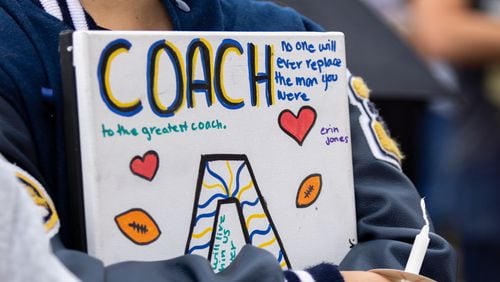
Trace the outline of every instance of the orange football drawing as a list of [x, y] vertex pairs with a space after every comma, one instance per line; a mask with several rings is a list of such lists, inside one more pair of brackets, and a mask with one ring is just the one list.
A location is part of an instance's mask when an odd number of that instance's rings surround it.
[[145, 211], [139, 208], [134, 208], [120, 214], [115, 217], [115, 221], [120, 231], [129, 239], [134, 243], [140, 245], [146, 245], [151, 243], [158, 239], [161, 234], [161, 232], [158, 226], [151, 216]]
[[322, 185], [322, 179], [320, 174], [311, 174], [304, 179], [300, 185], [297, 193], [296, 204], [296, 208], [304, 208], [309, 206], [313, 204], [318, 198], [321, 191]]

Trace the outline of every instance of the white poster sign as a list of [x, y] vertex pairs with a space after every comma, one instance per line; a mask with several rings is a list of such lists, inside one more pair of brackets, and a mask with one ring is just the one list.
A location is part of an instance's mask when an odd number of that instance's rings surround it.
[[283, 268], [306, 266], [323, 261], [339, 263], [356, 239], [356, 230], [344, 41], [342, 33], [245, 33], [157, 32], [94, 32], [74, 32], [73, 39], [86, 228], [88, 251], [108, 264], [128, 260], [159, 260], [186, 254], [198, 254], [208, 258], [215, 271], [221, 271], [232, 262], [244, 244], [252, 244], [273, 253]]

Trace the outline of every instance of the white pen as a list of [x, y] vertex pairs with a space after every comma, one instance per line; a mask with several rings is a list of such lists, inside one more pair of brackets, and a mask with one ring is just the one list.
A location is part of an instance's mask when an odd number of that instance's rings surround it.
[[405, 272], [417, 274], [419, 273], [427, 250], [430, 241], [429, 234], [429, 223], [425, 209], [425, 203], [423, 197], [421, 200], [421, 206], [425, 223], [419, 234], [416, 236], [405, 268]]

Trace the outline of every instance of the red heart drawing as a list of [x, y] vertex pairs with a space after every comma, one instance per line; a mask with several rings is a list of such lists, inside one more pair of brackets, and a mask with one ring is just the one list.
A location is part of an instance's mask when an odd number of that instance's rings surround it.
[[135, 156], [130, 162], [130, 169], [132, 173], [136, 175], [149, 181], [152, 181], [155, 176], [157, 171], [159, 167], [159, 158], [157, 152], [150, 150], [143, 155], [143, 157], [139, 156]]
[[291, 137], [301, 146], [303, 142], [312, 128], [316, 120], [317, 115], [315, 110], [309, 106], [303, 106], [299, 111], [297, 117], [289, 110], [283, 110], [280, 114], [278, 118], [278, 122], [280, 127], [285, 133]]

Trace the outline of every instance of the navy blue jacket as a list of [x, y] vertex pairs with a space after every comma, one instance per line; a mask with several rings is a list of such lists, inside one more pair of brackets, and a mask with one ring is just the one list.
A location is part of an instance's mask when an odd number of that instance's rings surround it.
[[[97, 28], [89, 16], [83, 13], [77, 13], [81, 8], [76, 0], [0, 0], [0, 152], [11, 162], [42, 183], [54, 202], [61, 221], [59, 236], [64, 240], [66, 226], [71, 226], [68, 216], [66, 179], [61, 96], [61, 84], [58, 47], [58, 36], [61, 31], [69, 29]], [[395, 146], [381, 145], [380, 138], [368, 130], [363, 130], [361, 116], [366, 116], [371, 121], [381, 121], [377, 112], [362, 91], [362, 84], [353, 79], [350, 90], [351, 132], [358, 235], [358, 241], [340, 264], [342, 270], [366, 270], [374, 268], [388, 268], [403, 269], [415, 236], [424, 224], [419, 207], [420, 197], [411, 183], [403, 174], [398, 163], [401, 156]], [[217, 276], [208, 276], [209, 265], [197, 258], [188, 255], [172, 261], [149, 263], [124, 263], [104, 268], [101, 262], [81, 253], [65, 249], [56, 237], [53, 241], [54, 251], [69, 268], [79, 276], [92, 281], [134, 279], [153, 281], [169, 278], [186, 279], [246, 279], [256, 281], [282, 279], [282, 273], [276, 263], [260, 250], [248, 249], [246, 258], [256, 263], [244, 263], [239, 268], [231, 266], [225, 274]], [[321, 27], [290, 9], [285, 9], [269, 3], [249, 0], [162, 0], [176, 30], [241, 31], [320, 31]], [[431, 241], [422, 269], [422, 274], [440, 281], [455, 281], [455, 259], [452, 248], [443, 238], [431, 232]]]

